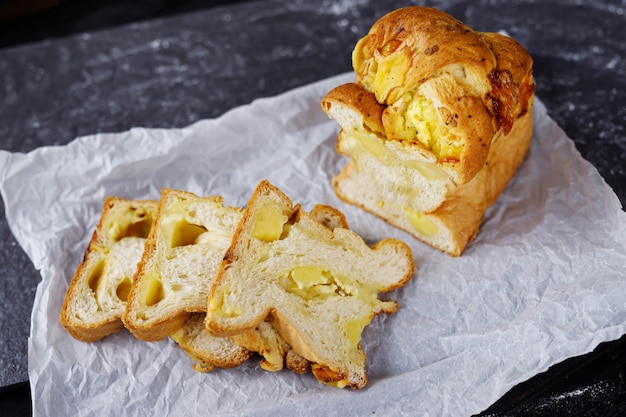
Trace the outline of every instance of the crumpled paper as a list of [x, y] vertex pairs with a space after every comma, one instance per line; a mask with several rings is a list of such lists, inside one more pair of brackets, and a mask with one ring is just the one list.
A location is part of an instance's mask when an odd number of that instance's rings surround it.
[[[10, 228], [42, 276], [33, 307], [29, 345], [29, 371], [35, 416], [62, 415], [87, 416], [200, 415], [277, 416], [288, 415], [467, 416], [484, 410], [515, 385], [569, 357], [586, 353], [602, 342], [618, 338], [626, 332], [626, 283], [623, 270], [626, 263], [626, 216], [613, 192], [596, 171], [575, 149], [573, 142], [548, 116], [540, 100], [535, 101], [535, 131], [531, 152], [506, 190], [487, 213], [479, 235], [460, 258], [452, 258], [422, 244], [371, 215], [338, 200], [329, 183], [346, 161], [334, 151], [339, 126], [320, 110], [320, 99], [334, 86], [353, 80], [353, 74], [344, 74], [233, 110], [217, 119], [200, 121], [184, 129], [134, 129], [121, 133], [80, 137], [66, 146], [41, 148], [24, 155], [0, 151], [0, 187]], [[186, 356], [170, 339], [155, 343], [140, 342], [125, 330], [93, 344], [75, 341], [57, 321], [65, 292], [99, 217], [105, 195], [159, 199], [161, 187], [179, 188], [201, 195], [223, 195], [226, 204], [244, 206], [256, 185], [266, 178], [309, 211], [316, 202], [332, 205], [344, 212], [351, 227], [371, 243], [387, 237], [401, 238], [412, 247], [416, 263], [415, 277], [403, 288], [385, 296], [399, 301], [400, 309], [393, 315], [377, 317], [363, 333], [362, 345], [367, 355], [368, 385], [364, 390], [335, 389], [316, 382], [311, 375], [298, 375], [286, 370], [275, 373], [262, 371], [254, 358], [237, 368], [197, 374]]]

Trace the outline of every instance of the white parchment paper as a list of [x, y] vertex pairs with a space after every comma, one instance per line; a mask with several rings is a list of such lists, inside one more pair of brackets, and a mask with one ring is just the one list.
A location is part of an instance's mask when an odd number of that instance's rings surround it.
[[[615, 194], [589, 163], [577, 153], [572, 142], [549, 117], [539, 99], [535, 106], [535, 134], [530, 154], [505, 192], [487, 214], [480, 233], [461, 258], [452, 258], [428, 247], [370, 215], [337, 200], [329, 182], [346, 162], [334, 149], [339, 126], [320, 110], [320, 99], [334, 86], [353, 80], [353, 74], [344, 74], [233, 110], [218, 119], [201, 121], [184, 129], [135, 129], [122, 133], [81, 137], [66, 146], [42, 148], [27, 154], [0, 153], [0, 187], [12, 231], [41, 274], [33, 309], [29, 345], [29, 370], [35, 416], [195, 415], [288, 416], [300, 415], [467, 416], [484, 410], [514, 385], [567, 358], [590, 351], [601, 342], [618, 338], [626, 332], [626, 217]], [[91, 345], [72, 339], [57, 321], [65, 291], [96, 224], [105, 195], [159, 199], [161, 187], [179, 188], [203, 195], [223, 194], [226, 204], [244, 206], [257, 183], [267, 178], [308, 210], [316, 203], [331, 204], [344, 212], [352, 228], [371, 243], [390, 236], [402, 239], [412, 247], [416, 262], [415, 278], [403, 288], [387, 295], [402, 305], [396, 314], [376, 318], [362, 335], [370, 383], [362, 391], [334, 389], [317, 383], [311, 375], [263, 372], [254, 358], [236, 369], [196, 373], [185, 354], [169, 340], [156, 343], [138, 342], [126, 330]]]

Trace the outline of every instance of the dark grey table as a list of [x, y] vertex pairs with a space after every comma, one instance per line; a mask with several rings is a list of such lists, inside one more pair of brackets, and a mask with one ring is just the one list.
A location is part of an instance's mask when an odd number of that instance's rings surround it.
[[[25, 153], [41, 146], [65, 144], [78, 136], [100, 132], [118, 132], [134, 127], [181, 127], [203, 118], [212, 118], [258, 97], [274, 95], [304, 84], [350, 70], [350, 53], [355, 43], [384, 12], [412, 3], [440, 7], [477, 29], [485, 31], [505, 30], [529, 50], [535, 61], [536, 91], [551, 115], [575, 142], [582, 155], [594, 164], [624, 204], [626, 195], [626, 1], [531, 0], [507, 1], [490, 0], [391, 1], [357, 0], [330, 1], [314, 0], [273, 0], [269, 1], [183, 1], [174, 5], [166, 1], [113, 2], [62, 2], [58, 9], [14, 23], [0, 23], [0, 149]], [[626, 336], [617, 341], [603, 344], [593, 353], [564, 362], [518, 386], [482, 414], [495, 416], [548, 415], [599, 416], [626, 415]], [[0, 415], [28, 414], [27, 342], [31, 310], [39, 275], [11, 234], [0, 203]], [[115, 26], [133, 20], [138, 22]]]

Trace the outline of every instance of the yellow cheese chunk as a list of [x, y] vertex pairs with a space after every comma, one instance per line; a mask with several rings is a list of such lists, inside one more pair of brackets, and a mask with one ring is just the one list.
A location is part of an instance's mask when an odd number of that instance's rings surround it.
[[284, 214], [282, 210], [278, 205], [273, 204], [269, 204], [265, 206], [258, 212], [253, 220], [252, 235], [255, 238], [266, 242], [270, 242], [279, 239], [283, 231], [283, 227], [288, 220], [288, 216]]
[[364, 329], [370, 322], [369, 317], [367, 316], [363, 316], [359, 317], [355, 317], [351, 319], [347, 320], [346, 325], [345, 331], [347, 339], [349, 343], [352, 348], [356, 348], [360, 342], [362, 333]]
[[404, 77], [408, 70], [410, 62], [406, 54], [395, 54], [387, 56], [378, 62], [378, 70], [373, 79], [375, 96], [378, 102], [385, 102], [388, 95], [394, 88], [401, 86], [404, 81]]
[[243, 313], [242, 309], [229, 303], [225, 298], [226, 290], [222, 289], [215, 296], [210, 298], [210, 301], [208, 307], [210, 312], [217, 315], [228, 317], [237, 317]]
[[323, 284], [327, 284], [329, 280], [323, 273], [320, 269], [312, 267], [297, 267], [292, 271], [291, 276], [298, 288], [308, 288], [315, 285]]
[[110, 210], [108, 217], [108, 223], [106, 229], [108, 236], [114, 241], [118, 241], [126, 237], [136, 237], [147, 238], [153, 221], [148, 210], [144, 207], [128, 207], [121, 205], [117, 205]]
[[92, 268], [89, 275], [88, 284], [91, 290], [95, 293], [97, 293], [98, 288], [100, 284], [101, 279], [104, 272], [105, 264], [105, 259], [100, 259]]
[[122, 301], [126, 302], [131, 288], [131, 282], [132, 282], [130, 278], [126, 277], [119, 283], [116, 289], [116, 294], [118, 298]]
[[361, 145], [375, 157], [385, 164], [388, 164], [392, 161], [389, 161], [388, 151], [385, 148], [382, 140], [375, 136], [363, 133], [355, 129], [352, 133], [352, 137], [358, 141]]
[[141, 282], [140, 293], [140, 299], [143, 300], [146, 306], [152, 306], [156, 304], [162, 300], [165, 296], [162, 283], [158, 272], [154, 271], [150, 271], [145, 274]]
[[345, 388], [348, 384], [348, 380], [346, 379], [341, 379], [343, 380], [328, 382], [324, 382], [324, 384], [332, 387], [339, 388]]
[[283, 284], [286, 291], [297, 295], [304, 300], [313, 300], [330, 296], [341, 296], [341, 290], [332, 276], [330, 272], [322, 270], [318, 268], [306, 266], [300, 266], [289, 272]]
[[414, 229], [420, 234], [424, 236], [433, 236], [438, 233], [439, 229], [436, 223], [430, 219], [424, 214], [414, 210], [407, 208], [406, 211], [408, 220]]
[[175, 247], [186, 246], [196, 244], [198, 240], [207, 230], [202, 226], [189, 223], [183, 220], [177, 222], [172, 224], [170, 231], [170, 247], [175, 248]]
[[281, 370], [283, 366], [283, 358], [282, 353], [274, 349], [266, 349], [259, 353], [263, 354], [264, 360], [260, 364], [261, 368], [267, 371], [274, 372]]
[[[403, 166], [411, 170], [415, 170], [421, 175], [430, 181], [440, 180], [444, 180], [448, 177], [445, 170], [439, 166], [431, 162], [418, 160], [402, 159], [395, 155], [392, 150], [386, 148], [383, 141], [376, 136], [363, 133], [355, 130], [346, 139], [352, 148], [351, 154], [353, 162], [360, 172], [360, 166], [364, 164], [359, 160], [368, 154], [376, 158], [379, 162], [387, 167], [391, 168], [399, 166]], [[402, 190], [407, 193], [411, 190]], [[409, 178], [406, 183], [410, 183]]]

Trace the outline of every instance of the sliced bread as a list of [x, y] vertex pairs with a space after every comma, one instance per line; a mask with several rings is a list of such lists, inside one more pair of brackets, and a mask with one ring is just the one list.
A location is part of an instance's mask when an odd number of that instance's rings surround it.
[[104, 203], [99, 223], [93, 233], [83, 258], [72, 278], [65, 296], [60, 315], [60, 322], [74, 338], [91, 343], [123, 328], [122, 318], [134, 274], [144, 249], [144, 245], [157, 211], [158, 202], [149, 200], [129, 200], [116, 197], [107, 197]]
[[296, 353], [312, 363], [311, 369], [318, 380], [338, 386], [364, 387], [367, 382], [365, 355], [360, 345], [361, 333], [377, 313], [394, 313], [399, 305], [394, 301], [381, 301], [377, 294], [401, 287], [413, 276], [414, 266], [411, 250], [405, 243], [394, 239], [386, 239], [370, 247], [356, 233], [341, 227], [331, 230], [316, 221], [298, 205], [294, 206], [287, 196], [267, 181], [262, 181], [253, 193], [219, 269], [211, 290], [207, 309], [206, 324], [208, 331], [215, 335], [230, 336], [245, 332], [268, 320]]
[[158, 341], [166, 338], [180, 329], [191, 313], [205, 312], [209, 290], [222, 258], [231, 241], [232, 236], [242, 214], [242, 209], [223, 205], [223, 198], [218, 196], [199, 197], [189, 192], [165, 188], [162, 192], [157, 215], [152, 229], [147, 239], [145, 249], [131, 288], [123, 320], [126, 327], [139, 339], [149, 341]]

